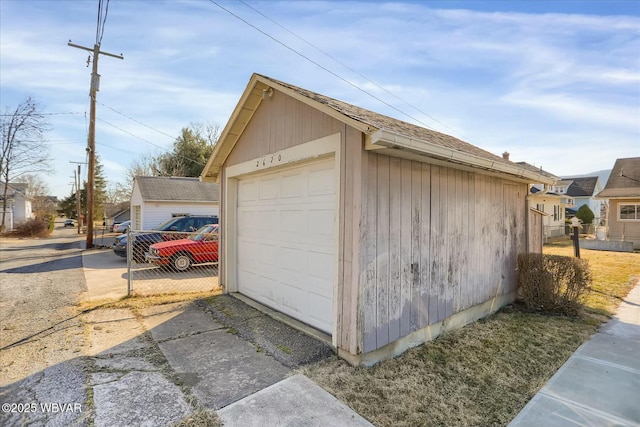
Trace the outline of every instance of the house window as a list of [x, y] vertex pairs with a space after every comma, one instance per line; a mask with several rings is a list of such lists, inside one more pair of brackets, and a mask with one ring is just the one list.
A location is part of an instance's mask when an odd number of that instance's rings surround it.
[[640, 220], [640, 204], [619, 204], [619, 220]]
[[555, 205], [554, 206], [554, 221], [558, 221], [559, 219], [559, 206]]
[[536, 207], [537, 210], [543, 212], [544, 212], [544, 204], [537, 204]]

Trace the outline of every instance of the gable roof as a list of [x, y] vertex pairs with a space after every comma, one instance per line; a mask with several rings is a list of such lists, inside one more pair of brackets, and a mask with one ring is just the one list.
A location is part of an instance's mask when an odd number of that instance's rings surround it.
[[218, 180], [222, 166], [265, 96], [273, 90], [277, 90], [359, 130], [365, 134], [367, 149], [379, 149], [385, 154], [398, 154], [399, 150], [449, 163], [455, 163], [465, 166], [505, 174], [530, 182], [538, 182], [550, 184], [554, 181], [548, 177], [509, 161], [473, 145], [451, 136], [396, 119], [265, 76], [257, 74], [253, 74], [248, 84], [221, 135], [201, 175], [202, 180]]
[[197, 202], [216, 202], [220, 200], [219, 188], [218, 184], [207, 182], [201, 182], [198, 178], [176, 177], [166, 177], [136, 176], [134, 185], [138, 185], [143, 201], [174, 201]]
[[585, 196], [590, 197], [594, 196], [594, 192], [596, 188], [599, 178], [598, 176], [591, 176], [589, 177], [585, 177], [565, 178], [565, 180], [570, 180], [572, 182], [567, 189], [566, 194], [570, 196], [577, 197]]
[[605, 189], [598, 194], [598, 197], [613, 198], [624, 198], [628, 197], [633, 198], [640, 197], [640, 157], [634, 157], [632, 158], [625, 158], [617, 159], [615, 163], [610, 176], [606, 184]]

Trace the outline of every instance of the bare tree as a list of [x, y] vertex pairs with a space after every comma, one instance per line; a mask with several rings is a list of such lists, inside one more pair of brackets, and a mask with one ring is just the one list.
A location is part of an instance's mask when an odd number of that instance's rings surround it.
[[2, 220], [0, 226], [0, 230], [4, 230], [7, 202], [8, 185], [10, 181], [26, 174], [51, 171], [48, 156], [48, 147], [45, 142], [45, 135], [49, 129], [49, 125], [36, 102], [30, 97], [28, 97], [13, 110], [6, 108], [5, 113], [0, 116], [0, 121], [2, 136], [0, 159], [0, 178], [3, 182]]

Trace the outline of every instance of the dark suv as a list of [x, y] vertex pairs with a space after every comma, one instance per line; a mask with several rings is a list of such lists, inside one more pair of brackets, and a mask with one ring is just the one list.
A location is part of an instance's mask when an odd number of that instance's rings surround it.
[[[208, 224], [218, 224], [219, 220], [217, 216], [209, 215], [188, 215], [173, 218], [160, 225], [149, 232], [132, 232], [131, 237], [133, 242], [132, 251], [133, 261], [140, 263], [145, 262], [145, 255], [148, 251], [151, 244], [166, 240], [170, 240], [184, 238], [185, 234], [173, 233], [170, 232], [180, 232], [191, 233]], [[127, 233], [117, 237], [112, 247], [115, 254], [123, 257], [127, 257]]]

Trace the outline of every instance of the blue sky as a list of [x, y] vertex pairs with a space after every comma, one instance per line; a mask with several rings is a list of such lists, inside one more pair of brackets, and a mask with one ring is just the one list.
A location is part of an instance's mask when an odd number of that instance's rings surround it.
[[[103, 56], [98, 60], [101, 85], [98, 97], [96, 144], [109, 182], [124, 181], [126, 169], [134, 159], [169, 149], [181, 128], [195, 122], [225, 125], [253, 71], [379, 112], [450, 134], [497, 154], [509, 150], [512, 161], [526, 161], [558, 175], [573, 175], [611, 168], [616, 158], [640, 156], [640, 1], [448, 1], [362, 2], [194, 1], [110, 0], [101, 50], [125, 55], [124, 61]], [[87, 52], [67, 46], [67, 41], [90, 47], [95, 42], [98, 1], [67, 1], [1, 0], [0, 5], [0, 106], [14, 107], [29, 94], [41, 104], [45, 113], [65, 113], [51, 115], [50, 150], [55, 172], [46, 178], [52, 195], [63, 197], [70, 194], [74, 165], [68, 161], [84, 161], [88, 125], [90, 68], [86, 68]]]

